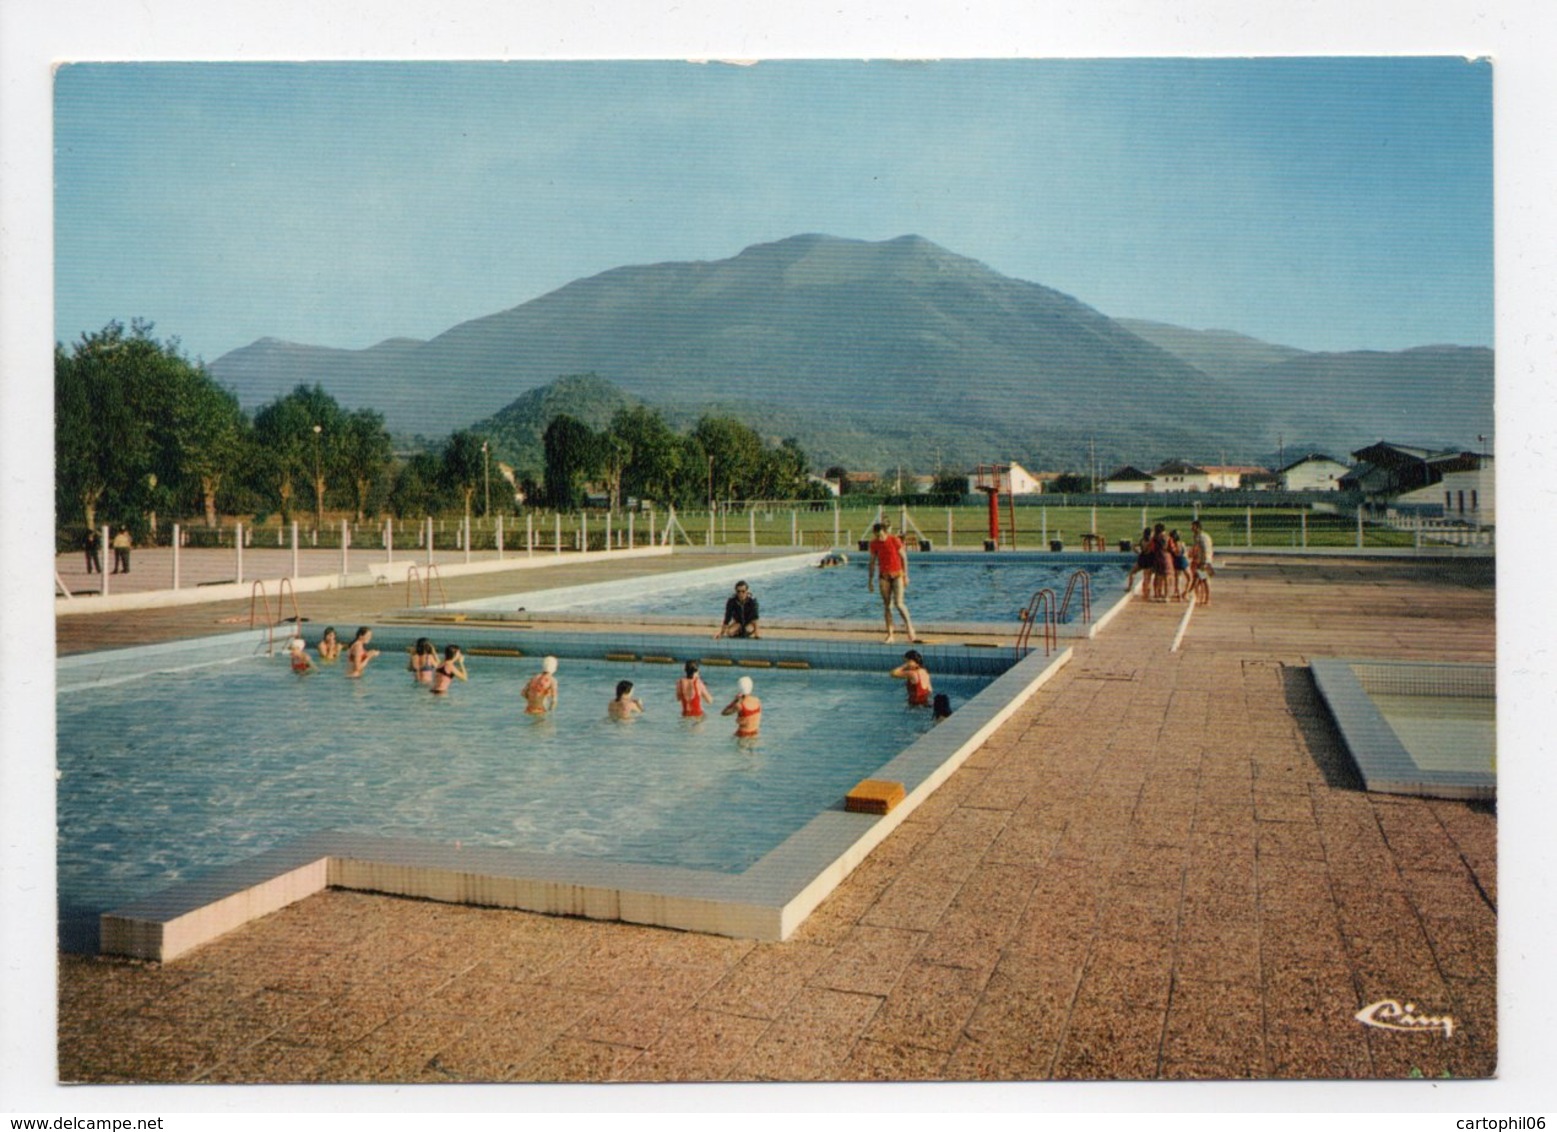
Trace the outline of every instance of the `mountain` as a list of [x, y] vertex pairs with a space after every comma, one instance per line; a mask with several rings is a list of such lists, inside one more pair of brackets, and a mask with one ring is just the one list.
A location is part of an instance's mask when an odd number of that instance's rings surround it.
[[[1094, 445], [1099, 463], [1224, 454], [1232, 460], [1274, 447], [1277, 434], [1314, 405], [1302, 381], [1329, 389], [1345, 382], [1344, 363], [1307, 377], [1272, 372], [1312, 356], [1227, 332], [1119, 322], [1052, 288], [1011, 278], [914, 235], [877, 243], [804, 234], [751, 247], [728, 259], [622, 267], [574, 282], [514, 308], [459, 324], [425, 343], [397, 338], [358, 353], [263, 340], [212, 362], [212, 372], [252, 408], [303, 381], [318, 382], [348, 408], [371, 406], [383, 412], [392, 430], [435, 435], [496, 415], [525, 394], [568, 374], [592, 374], [682, 420], [717, 405], [769, 435], [794, 435], [817, 460], [870, 467], [904, 460], [922, 467], [1013, 459], [1038, 467], [1081, 466]], [[1416, 432], [1328, 412], [1326, 420], [1366, 434], [1415, 436]], [[1434, 386], [1407, 387], [1408, 405], [1433, 402]], [[1392, 425], [1402, 407], [1363, 399]], [[1369, 367], [1364, 377], [1386, 381], [1394, 397], [1403, 384]], [[1464, 379], [1473, 386], [1484, 374], [1479, 366]], [[1460, 380], [1436, 369], [1430, 380]]]
[[1121, 326], [1140, 337], [1170, 352], [1209, 375], [1222, 381], [1241, 382], [1258, 371], [1302, 355], [1304, 351], [1263, 341], [1227, 330], [1193, 330], [1169, 324], [1144, 320], [1122, 318], [1116, 320]]
[[1491, 349], [1453, 346], [1427, 346], [1395, 352], [1308, 353], [1253, 373], [1247, 389], [1265, 407], [1271, 427], [1283, 431], [1289, 442], [1295, 435], [1335, 437], [1330, 446], [1346, 452], [1384, 438], [1421, 447], [1479, 447], [1477, 436], [1492, 437], [1494, 430], [1494, 355]]

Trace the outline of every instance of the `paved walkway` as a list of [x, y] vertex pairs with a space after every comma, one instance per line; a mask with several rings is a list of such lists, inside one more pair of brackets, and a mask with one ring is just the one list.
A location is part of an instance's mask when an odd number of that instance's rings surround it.
[[[1138, 604], [1093, 641], [857, 869], [786, 943], [766, 943], [335, 891], [312, 897], [163, 967], [109, 958], [61, 956], [59, 1055], [62, 1080], [199, 1082], [708, 1081], [1383, 1078], [1491, 1075], [1496, 1067], [1496, 819], [1492, 807], [1363, 793], [1303, 667], [1312, 655], [1491, 661], [1494, 643], [1492, 564], [1242, 559], [1219, 574], [1212, 606], [1195, 611], [1179, 652], [1168, 651], [1185, 607]], [[1383, 998], [1454, 1018], [1453, 1038], [1364, 1027], [1353, 1015]]]

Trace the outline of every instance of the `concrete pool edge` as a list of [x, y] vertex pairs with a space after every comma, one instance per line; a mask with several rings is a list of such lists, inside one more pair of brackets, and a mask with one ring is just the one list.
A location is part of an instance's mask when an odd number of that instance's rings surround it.
[[584, 916], [761, 940], [783, 940], [889, 834], [913, 813], [980, 745], [1072, 657], [1070, 648], [1052, 655], [1034, 653], [1017, 662], [957, 712], [881, 767], [876, 776], [905, 778], [906, 800], [880, 817], [827, 809], [740, 875], [480, 847], [464, 847], [330, 831], [309, 835], [100, 914], [100, 952], [164, 962], [327, 887], [555, 914]]
[[1421, 768], [1370, 696], [1357, 672], [1357, 667], [1413, 669], [1456, 669], [1493, 670], [1491, 665], [1393, 661], [1359, 658], [1312, 658], [1308, 664], [1316, 686], [1368, 791], [1443, 798], [1463, 801], [1496, 799], [1496, 773], [1429, 769]]

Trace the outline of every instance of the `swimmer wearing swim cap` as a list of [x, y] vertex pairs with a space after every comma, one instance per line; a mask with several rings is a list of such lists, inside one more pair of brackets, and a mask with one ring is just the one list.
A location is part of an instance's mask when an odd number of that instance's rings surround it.
[[527, 682], [522, 693], [526, 701], [526, 714], [544, 715], [556, 708], [558, 700], [558, 685], [554, 675], [559, 664], [554, 656], [545, 656], [542, 662], [542, 671], [536, 674]]
[[757, 736], [760, 728], [762, 708], [761, 701], [752, 694], [754, 685], [750, 676], [742, 676], [737, 682], [738, 695], [722, 710], [722, 715], [736, 715], [737, 727], [735, 734], [736, 738], [748, 738]]

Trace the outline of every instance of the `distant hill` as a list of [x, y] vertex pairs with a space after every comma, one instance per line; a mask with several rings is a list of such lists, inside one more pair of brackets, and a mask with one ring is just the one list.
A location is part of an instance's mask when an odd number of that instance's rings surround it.
[[592, 374], [566, 376], [522, 395], [493, 416], [474, 423], [471, 428], [491, 440], [497, 458], [511, 465], [522, 476], [527, 474], [538, 478], [544, 466], [543, 434], [554, 417], [565, 413], [598, 430], [607, 426], [618, 411], [639, 403], [613, 384]]
[[1477, 435], [1494, 435], [1494, 355], [1491, 349], [1451, 346], [1427, 346], [1396, 352], [1307, 353], [1259, 371], [1251, 383], [1251, 393], [1265, 405], [1270, 426], [1283, 431], [1289, 440], [1296, 434], [1335, 437], [1332, 447], [1349, 451], [1384, 438], [1423, 447], [1477, 447]]
[[1304, 351], [1291, 347], [1276, 345], [1226, 330], [1193, 330], [1164, 323], [1133, 319], [1117, 319], [1119, 325], [1142, 338], [1168, 351], [1213, 377], [1236, 385], [1258, 371], [1302, 355]]
[[[910, 458], [919, 467], [1013, 458], [1038, 467], [1082, 466], [1093, 445], [1100, 463], [1218, 455], [1237, 460], [1274, 448], [1278, 433], [1322, 407], [1329, 423], [1368, 435], [1417, 436], [1394, 422], [1435, 401], [1439, 381], [1468, 389], [1486, 377], [1486, 366], [1458, 376], [1448, 356], [1415, 387], [1365, 365], [1356, 380], [1386, 382], [1388, 398], [1362, 397], [1370, 415], [1353, 421], [1309, 396], [1303, 379], [1332, 390], [1347, 383], [1344, 363], [1314, 371], [1311, 378], [1267, 372], [1314, 356], [1229, 333], [1116, 321], [1058, 291], [1005, 276], [914, 235], [874, 243], [808, 234], [752, 247], [729, 259], [623, 267], [579, 280], [517, 307], [460, 324], [424, 343], [398, 338], [356, 353], [264, 339], [212, 362], [212, 372], [252, 408], [303, 381], [318, 382], [346, 406], [382, 410], [392, 430], [435, 436], [503, 412], [527, 393], [566, 375], [593, 374], [622, 392], [687, 420], [716, 405], [771, 436], [794, 435], [817, 461], [872, 467]], [[1307, 435], [1319, 447], [1336, 441], [1320, 429]]]

